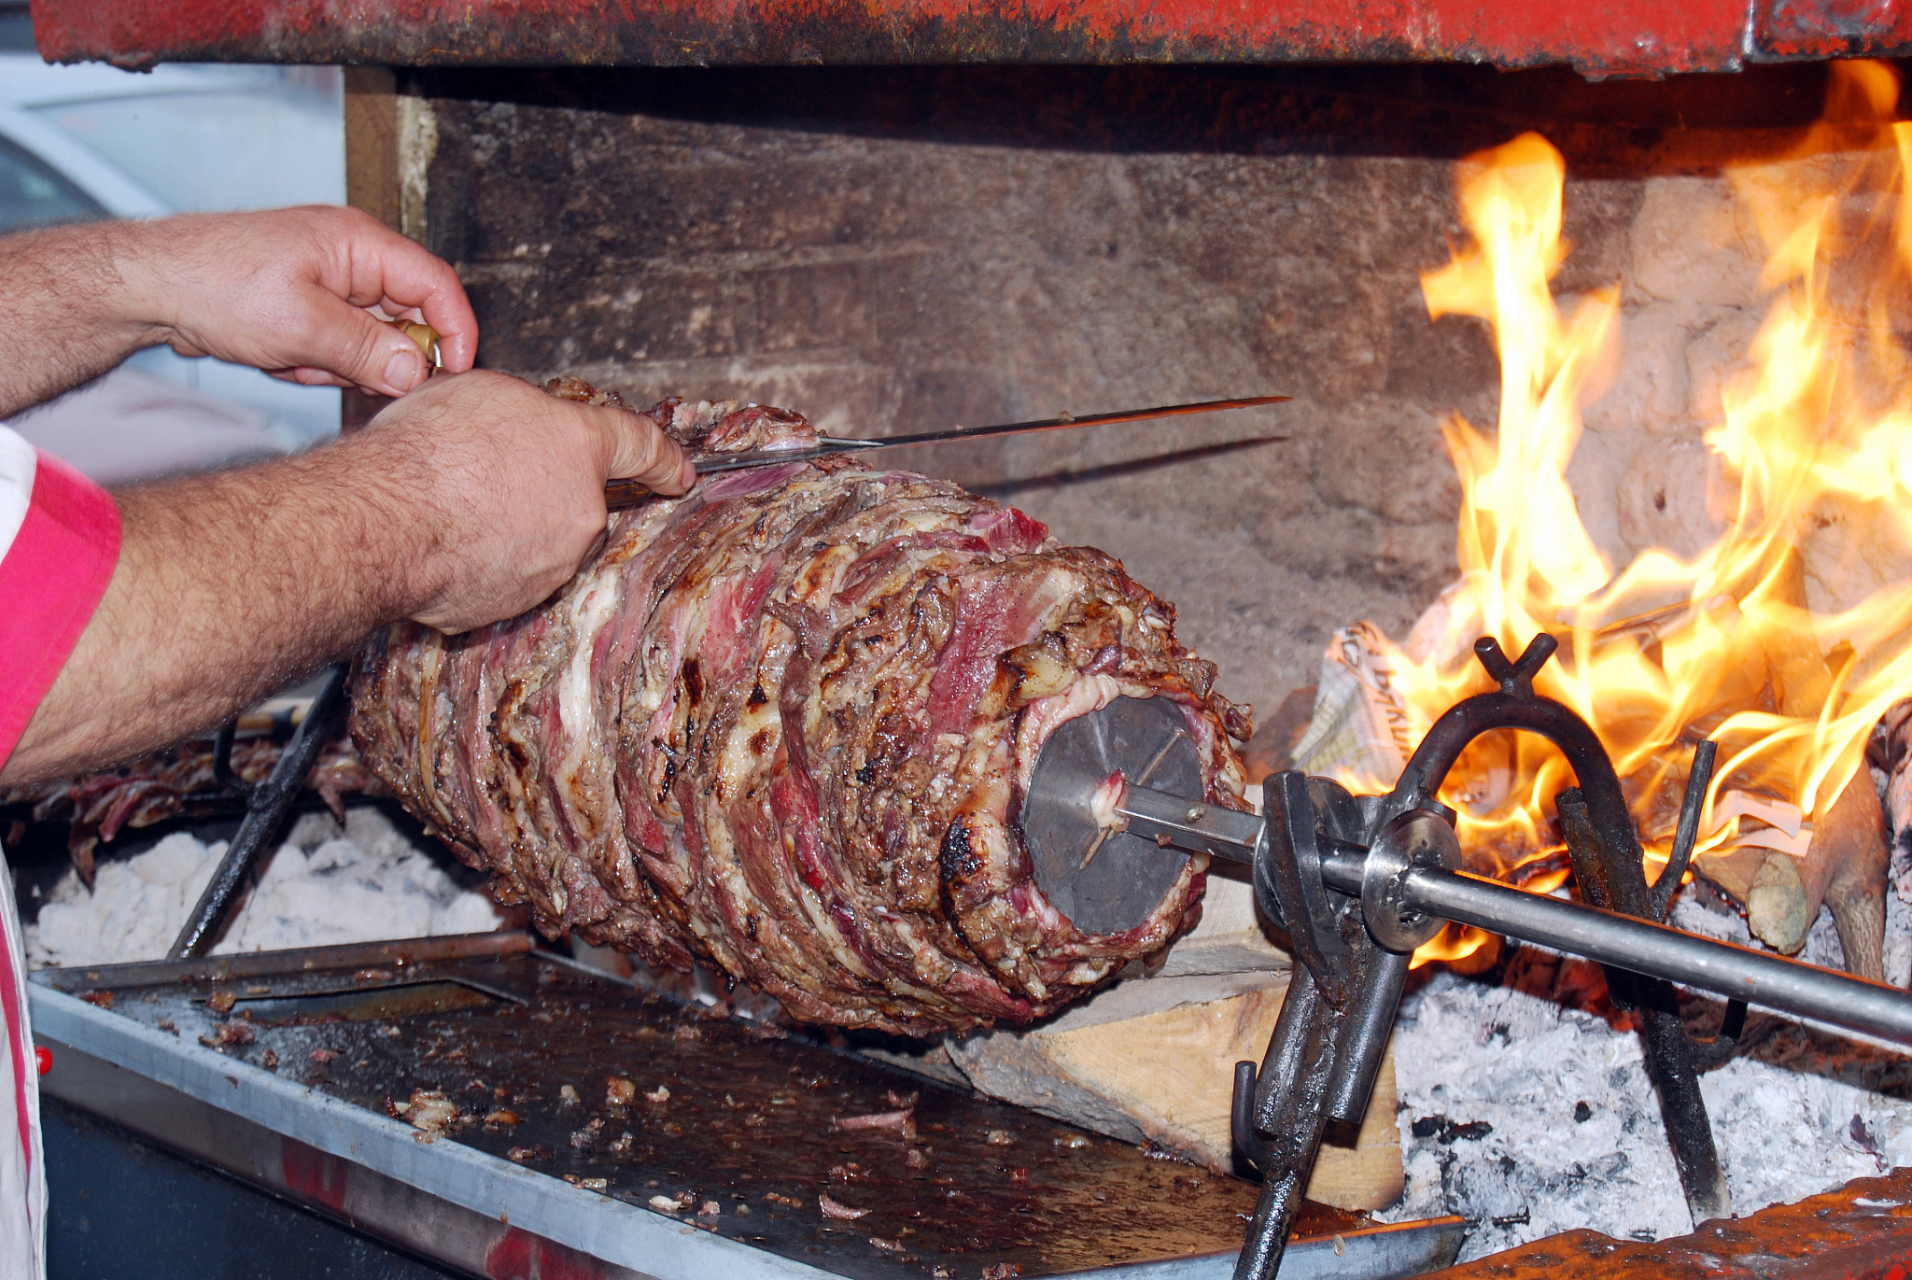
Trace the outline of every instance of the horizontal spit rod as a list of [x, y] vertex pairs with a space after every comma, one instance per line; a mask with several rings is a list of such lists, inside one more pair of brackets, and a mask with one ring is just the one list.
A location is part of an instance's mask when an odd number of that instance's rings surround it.
[[[1405, 904], [1416, 911], [1522, 939], [1613, 966], [1912, 1046], [1912, 994], [1889, 986], [1592, 907], [1535, 894], [1466, 873], [1416, 867], [1404, 876]], [[1231, 861], [1252, 863], [1263, 822], [1255, 815], [1194, 802], [1151, 789], [1128, 786], [1115, 808], [1128, 822], [1128, 830], [1180, 850], [1204, 852]], [[1366, 854], [1342, 849], [1323, 852], [1320, 874], [1329, 888], [1359, 898]]]
[[[1531, 893], [1463, 872], [1415, 867], [1403, 876], [1405, 905], [1425, 914], [1509, 935], [1606, 964], [1912, 1046], [1912, 995], [1893, 987], [1599, 909]], [[1365, 854], [1338, 850], [1322, 856], [1322, 879], [1329, 887], [1354, 896], [1360, 895]]]
[[1251, 864], [1264, 822], [1255, 814], [1192, 801], [1164, 792], [1127, 784], [1114, 812], [1127, 820], [1128, 831], [1182, 851], [1204, 852], [1226, 860]]

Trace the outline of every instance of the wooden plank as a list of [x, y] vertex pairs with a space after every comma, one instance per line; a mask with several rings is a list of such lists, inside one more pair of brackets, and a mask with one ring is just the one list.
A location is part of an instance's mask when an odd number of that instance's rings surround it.
[[[344, 73], [344, 111], [347, 203], [368, 213], [394, 230], [401, 228], [398, 109], [395, 74], [390, 68], [378, 66], [349, 66]], [[350, 431], [370, 421], [390, 400], [348, 388], [342, 393], [341, 428]]]
[[400, 205], [396, 74], [388, 67], [356, 66], [345, 68], [344, 120], [346, 149], [347, 203], [368, 213], [394, 229], [400, 229]]
[[[1287, 992], [1284, 985], [1126, 1020], [1036, 1037], [1044, 1054], [1062, 1075], [1123, 1104], [1157, 1143], [1181, 1151], [1216, 1169], [1230, 1167], [1230, 1108], [1234, 1063], [1262, 1058]], [[1377, 1209], [1398, 1199], [1403, 1183], [1394, 1063], [1390, 1047], [1354, 1147], [1324, 1145], [1306, 1195], [1312, 1200], [1346, 1209]]]
[[[1149, 1143], [1226, 1172], [1233, 1166], [1229, 1128], [1234, 1063], [1262, 1059], [1287, 989], [1290, 959], [1266, 940], [1257, 920], [1252, 889], [1240, 881], [1217, 878], [1211, 880], [1200, 926], [1175, 945], [1154, 976], [1130, 976], [1034, 1029], [979, 1033], [947, 1042], [934, 1065], [952, 1067], [979, 1090], [1124, 1140]], [[1403, 1181], [1394, 1062], [1390, 1048], [1354, 1146], [1324, 1146], [1307, 1194], [1311, 1199], [1340, 1208], [1374, 1210], [1397, 1200]], [[922, 1071], [928, 1064], [912, 1061], [898, 1063]]]

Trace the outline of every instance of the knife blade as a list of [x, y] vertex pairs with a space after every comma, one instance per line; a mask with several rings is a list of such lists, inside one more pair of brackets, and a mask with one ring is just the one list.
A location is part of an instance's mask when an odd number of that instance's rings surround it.
[[[1073, 415], [971, 428], [962, 427], [873, 439], [821, 438], [815, 446], [780, 449], [764, 449], [712, 455], [696, 460], [696, 471], [700, 476], [761, 467], [810, 462], [824, 458], [906, 446], [925, 445], [1118, 424], [1268, 405], [1289, 401], [1291, 397], [1276, 395], [1224, 399], [1132, 409], [1078, 416]], [[606, 508], [616, 510], [634, 506], [654, 495], [652, 490], [634, 479], [612, 479], [605, 484]]]
[[[754, 468], [809, 462], [823, 458], [890, 448], [1009, 436], [1061, 429], [1077, 429], [1276, 404], [1292, 400], [1288, 396], [1276, 395], [1193, 402], [1080, 416], [1071, 415], [973, 428], [960, 427], [877, 439], [844, 439], [820, 438], [815, 447], [753, 450], [711, 455], [697, 461], [695, 469], [700, 476]], [[438, 372], [443, 363], [439, 348], [440, 336], [432, 326], [400, 317], [384, 321], [415, 341], [428, 360], [427, 377]], [[654, 495], [654, 491], [637, 480], [613, 478], [603, 488], [607, 509], [616, 510], [636, 506]]]

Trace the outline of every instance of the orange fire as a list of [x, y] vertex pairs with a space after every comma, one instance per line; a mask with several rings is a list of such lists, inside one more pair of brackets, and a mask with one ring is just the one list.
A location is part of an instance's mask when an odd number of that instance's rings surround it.
[[[1745, 368], [1724, 385], [1721, 417], [1705, 434], [1717, 482], [1708, 494], [1721, 534], [1692, 558], [1651, 549], [1617, 572], [1581, 521], [1565, 474], [1582, 431], [1581, 408], [1599, 394], [1616, 357], [1622, 321], [1618, 286], [1566, 301], [1549, 287], [1567, 252], [1561, 237], [1564, 163], [1555, 148], [1533, 133], [1466, 161], [1458, 181], [1463, 220], [1472, 239], [1421, 281], [1430, 314], [1476, 316], [1493, 330], [1501, 363], [1501, 420], [1491, 439], [1456, 415], [1443, 426], [1465, 493], [1459, 528], [1460, 578], [1400, 648], [1379, 640], [1414, 743], [1453, 702], [1490, 686], [1469, 649], [1476, 635], [1494, 635], [1511, 654], [1543, 630], [1562, 643], [1537, 685], [1593, 723], [1625, 780], [1654, 873], [1663, 865], [1694, 744], [1708, 736], [1721, 744], [1699, 848], [1718, 853], [1749, 844], [1803, 856], [1813, 828], [1860, 769], [1867, 738], [1882, 712], [1912, 690], [1912, 369], [1896, 328], [1912, 299], [1912, 202], [1907, 201], [1912, 125], [1892, 122], [1899, 80], [1882, 64], [1835, 63], [1828, 115], [1791, 155], [1729, 174], [1770, 256], [1762, 280], [1772, 299]], [[1517, 882], [1545, 892], [1567, 876], [1549, 820], [1554, 794], [1573, 780], [1562, 756], [1538, 738], [1508, 733], [1481, 739], [1453, 773], [1445, 798], [1460, 811], [1462, 845]], [[1416, 957], [1452, 959], [1482, 942], [1449, 932]], [[1393, 779], [1349, 777], [1362, 790], [1385, 788]]]

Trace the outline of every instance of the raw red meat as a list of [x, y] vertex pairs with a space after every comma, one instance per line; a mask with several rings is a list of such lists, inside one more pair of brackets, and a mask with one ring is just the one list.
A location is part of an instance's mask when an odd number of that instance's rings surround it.
[[[1211, 691], [1214, 669], [1175, 642], [1172, 611], [1098, 550], [1054, 546], [1041, 523], [942, 481], [838, 460], [731, 473], [701, 482], [692, 494], [614, 515], [603, 547], [547, 605], [510, 621], [451, 638], [417, 624], [393, 627], [368, 643], [355, 669], [353, 734], [368, 765], [471, 865], [488, 870], [501, 900], [531, 902], [540, 925], [683, 968], [699, 957], [774, 995], [801, 1020], [913, 1033], [1040, 1017], [1081, 995], [1131, 960], [1157, 952], [1198, 920], [1206, 863], [1194, 861], [1144, 924], [1114, 936], [1083, 934], [1038, 889], [1015, 826], [1020, 793], [1043, 741], [1059, 724], [1120, 696], [1169, 698], [1180, 706], [1199, 750], [1210, 801], [1238, 804], [1243, 771], [1227, 737], [1247, 738], [1247, 716]], [[649, 413], [693, 448], [762, 448], [814, 439], [807, 422], [784, 411], [667, 401]], [[578, 399], [608, 399], [574, 380], [551, 388]]]

